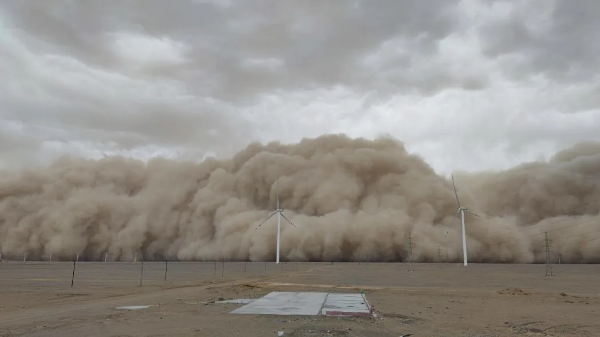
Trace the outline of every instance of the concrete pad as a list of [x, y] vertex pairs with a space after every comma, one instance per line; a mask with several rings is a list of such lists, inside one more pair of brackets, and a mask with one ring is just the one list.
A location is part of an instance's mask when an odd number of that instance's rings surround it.
[[330, 293], [329, 293], [322, 308], [321, 313], [322, 315], [333, 316], [367, 316], [371, 315], [371, 308], [363, 294]]
[[115, 308], [118, 310], [136, 310], [147, 309], [151, 306], [147, 305], [140, 305], [138, 306], [125, 306]]
[[231, 300], [217, 301], [214, 303], [221, 304], [247, 304], [252, 302], [256, 300], [254, 299], [235, 299]]
[[373, 309], [368, 303], [364, 294], [335, 293], [315, 292], [273, 292], [265, 296], [231, 312], [234, 314], [255, 314], [278, 315], [315, 315], [338, 316], [371, 316], [373, 313]]
[[233, 314], [255, 314], [278, 315], [319, 315], [328, 293], [322, 292], [272, 292], [267, 295], [231, 312]]

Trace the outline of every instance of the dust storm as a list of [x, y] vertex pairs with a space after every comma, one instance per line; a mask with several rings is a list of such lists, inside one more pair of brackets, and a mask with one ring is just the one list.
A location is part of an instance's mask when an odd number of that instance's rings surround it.
[[[414, 242], [413, 259], [417, 261], [462, 261], [460, 218], [453, 221], [457, 206], [450, 178], [439, 175], [418, 155], [407, 152], [402, 142], [392, 138], [352, 139], [343, 135], [327, 135], [312, 139], [304, 139], [297, 144], [253, 143], [227, 160], [208, 159], [201, 162], [187, 162], [155, 158], [147, 162], [121, 157], [107, 157], [99, 160], [65, 157], [42, 169], [2, 172], [0, 179], [0, 249], [3, 257], [18, 257], [27, 254], [28, 259], [73, 259], [78, 252], [82, 260], [103, 260], [106, 253], [111, 260], [126, 261], [141, 253], [145, 259], [210, 260], [220, 259], [259, 261], [275, 259], [276, 221], [273, 217], [259, 229], [255, 229], [276, 206], [276, 181], [279, 180], [279, 196], [284, 213], [297, 227], [282, 222], [281, 258], [285, 261], [402, 261], [407, 258], [408, 236]], [[600, 263], [600, 144], [586, 143], [561, 151], [548, 161], [526, 163], [504, 171], [454, 175], [461, 203], [479, 216], [466, 215], [467, 248], [471, 262], [502, 262], [531, 263], [544, 261], [543, 241], [545, 231], [552, 241], [554, 255], [569, 263]]]

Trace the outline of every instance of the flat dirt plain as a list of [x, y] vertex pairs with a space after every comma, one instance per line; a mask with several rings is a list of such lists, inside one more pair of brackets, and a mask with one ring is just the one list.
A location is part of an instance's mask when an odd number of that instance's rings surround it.
[[[202, 262], [168, 263], [168, 280], [164, 280], [165, 262], [144, 262], [143, 286], [139, 286], [142, 263], [79, 262], [76, 268], [74, 285], [71, 289], [72, 263], [60, 262], [2, 262], [0, 266], [0, 336], [277, 336], [277, 331], [284, 331], [284, 336], [397, 336], [411, 333], [413, 337], [430, 336], [600, 336], [600, 265], [554, 265], [555, 277], [545, 277], [545, 265], [520, 265], [474, 264], [465, 267], [454, 264], [414, 264], [412, 273], [403, 263], [288, 263], [276, 264], [232, 262], [222, 263]], [[376, 318], [338, 318], [318, 316], [276, 316], [234, 315], [228, 313], [241, 305], [211, 303], [217, 299], [257, 298], [273, 291], [364, 292], [378, 314]], [[116, 310], [117, 306], [150, 305], [149, 309], [133, 311]]]

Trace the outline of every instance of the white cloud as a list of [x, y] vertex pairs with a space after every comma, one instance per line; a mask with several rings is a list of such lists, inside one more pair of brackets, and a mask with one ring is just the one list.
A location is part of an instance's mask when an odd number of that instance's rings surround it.
[[171, 65], [179, 64], [184, 62], [187, 46], [183, 43], [171, 39], [167, 37], [153, 37], [130, 33], [120, 32], [109, 34], [112, 39], [112, 47], [117, 56], [128, 62], [130, 67], [140, 67], [146, 65], [162, 64]]

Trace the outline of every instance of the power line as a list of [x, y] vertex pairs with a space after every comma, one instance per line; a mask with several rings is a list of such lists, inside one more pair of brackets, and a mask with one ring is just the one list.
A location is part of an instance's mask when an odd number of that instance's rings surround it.
[[[518, 232], [522, 232], [528, 230], [538, 229], [540, 227], [562, 223], [570, 220], [574, 217], [580, 217], [587, 216], [585, 215], [579, 215], [577, 216], [569, 216], [569, 218], [564, 219], [557, 221], [547, 223], [539, 224], [527, 227], [517, 228], [513, 230], [509, 230], [498, 232], [488, 233], [488, 235], [492, 235], [506, 233], [510, 233], [515, 231]], [[558, 229], [548, 230], [550, 231], [561, 230], [559, 229], [573, 227], [579, 225], [579, 223], [578, 223], [571, 225], [562, 227]], [[595, 220], [595, 219], [600, 217], [600, 215], [587, 215], [588, 216], [592, 216], [595, 218], [585, 221], [587, 222]], [[536, 234], [534, 235], [538, 235], [540, 234]]]
[[[488, 237], [493, 235], [494, 236], [500, 234], [513, 234], [516, 232], [521, 232], [533, 230], [545, 227], [547, 226], [559, 224], [567, 221], [572, 220], [573, 215], [568, 215], [569, 218], [563, 219], [557, 221], [553, 221], [546, 223], [539, 223], [535, 225], [531, 226], [518, 228], [511, 230], [498, 231], [490, 233], [488, 233]], [[579, 226], [600, 219], [600, 215], [596, 215], [591, 219], [581, 222], [576, 223], [571, 225], [565, 226], [558, 228], [547, 230], [547, 232], [553, 232], [563, 230], [569, 228]], [[600, 201], [600, 199], [596, 199], [576, 206], [573, 210], [577, 209], [584, 206], [595, 203]], [[512, 239], [506, 239], [508, 240], [497, 241], [489, 243], [496, 245], [511, 242], [514, 240]], [[525, 239], [534, 237], [542, 235], [544, 233], [536, 233], [526, 236], [522, 236], [521, 239]], [[575, 215], [581, 217], [587, 215]]]
[[[547, 226], [553, 224], [564, 222], [570, 220], [568, 219], [564, 219], [556, 221], [547, 223], [537, 224], [532, 226], [524, 227], [517, 228], [516, 230], [521, 231], [525, 231], [535, 229], [541, 227]], [[597, 199], [581, 204], [570, 210], [572, 211], [584, 206], [598, 202], [600, 202], [600, 199]], [[490, 235], [501, 234], [507, 232], [512, 232], [512, 230], [507, 230], [503, 231], [498, 231], [487, 234]], [[583, 215], [562, 215], [565, 216], [570, 216], [568, 217], [577, 216], [585, 216]]]
[[561, 237], [561, 239], [567, 239], [577, 237], [585, 236], [591, 234], [600, 232], [600, 228], [599, 230], [591, 231], [592, 232], [581, 233], [576, 235], [572, 235], [567, 237]]
[[[589, 242], [596, 241], [600, 240], [600, 237], [592, 239], [588, 240], [584, 240], [579, 242], [573, 242], [568, 244], [560, 245], [560, 248], [568, 247], [576, 244], [579, 245], [581, 245]], [[597, 247], [600, 248], [600, 246]]]
[[[596, 233], [600, 233], [600, 229], [596, 229], [591, 231], [559, 238], [561, 239], [557, 244], [561, 251], [565, 251], [565, 247], [569, 247], [574, 245], [583, 246], [587, 243], [600, 240], [600, 237], [594, 238], [589, 238], [585, 240], [579, 240], [572, 242], [568, 242], [574, 240], [569, 240], [567, 239], [587, 237], [592, 234]], [[566, 229], [572, 227], [585, 224], [591, 222], [600, 218], [600, 216], [597, 216], [592, 219], [576, 223], [576, 224], [563, 227], [546, 231], [542, 233], [538, 233], [527, 236], [521, 238], [526, 239], [544, 234], [546, 238], [550, 232], [554, 232]], [[505, 240], [503, 241], [492, 242], [491, 244], [498, 244], [507, 243], [515, 240]], [[595, 246], [590, 246], [584, 248], [588, 249], [600, 249], [600, 244]], [[546, 247], [545, 237], [542, 241], [544, 245], [544, 250]], [[547, 243], [549, 247], [551, 242], [551, 241]], [[567, 241], [565, 244], [565, 240]]]
[[[571, 247], [569, 246], [577, 245], [581, 246], [588, 243], [595, 241], [599, 241], [600, 237], [598, 237], [592, 239], [574, 242], [573, 242], [566, 244], [561, 244], [560, 246], [561, 252], [566, 247]], [[589, 246], [585, 248], [592, 249], [599, 249], [600, 251], [600, 244], [599, 245]], [[545, 239], [543, 239], [544, 249], [545, 251], [546, 246]], [[552, 244], [552, 241], [550, 240], [548, 245]], [[552, 250], [550, 250], [550, 253], [552, 253]]]
[[[570, 225], [548, 230], [542, 233], [537, 233], [520, 237], [521, 239], [525, 239], [534, 237], [542, 235], [546, 232], [550, 233], [551, 232], [561, 231], [562, 230], [578, 226], [595, 221], [600, 220], [600, 216], [595, 216], [594, 218], [580, 222]], [[500, 244], [504, 243], [511, 242], [514, 240], [512, 239], [506, 239], [508, 240], [496, 241], [492, 241], [491, 244]], [[509, 231], [504, 232], [509, 234]], [[560, 221], [562, 222], [566, 221], [565, 219], [564, 221]], [[558, 223], [560, 222], [556, 222], [554, 223]]]

